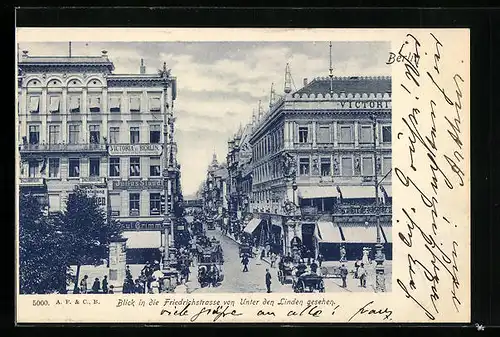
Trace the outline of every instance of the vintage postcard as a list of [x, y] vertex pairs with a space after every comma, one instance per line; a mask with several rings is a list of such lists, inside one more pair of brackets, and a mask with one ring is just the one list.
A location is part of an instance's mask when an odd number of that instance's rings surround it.
[[470, 322], [470, 76], [469, 31], [465, 29], [237, 29], [18, 28], [17, 33], [17, 142], [17, 290], [16, 313], [18, 323], [231, 323], [240, 322], [311, 323], [348, 322], [353, 323]]

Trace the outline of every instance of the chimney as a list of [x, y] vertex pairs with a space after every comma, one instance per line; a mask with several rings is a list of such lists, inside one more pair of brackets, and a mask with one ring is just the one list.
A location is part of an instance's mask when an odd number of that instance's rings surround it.
[[308, 83], [308, 79], [306, 78], [304, 78], [303, 81], [303, 86], [306, 87]]
[[145, 74], [146, 72], [146, 68], [144, 64], [144, 61], [141, 57], [140, 73], [141, 74]]

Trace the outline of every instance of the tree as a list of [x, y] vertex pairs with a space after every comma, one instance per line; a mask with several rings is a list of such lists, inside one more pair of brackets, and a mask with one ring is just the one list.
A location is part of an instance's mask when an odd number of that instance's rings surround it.
[[120, 236], [120, 226], [113, 220], [107, 220], [106, 213], [99, 205], [96, 196], [92, 194], [88, 188], [82, 188], [77, 186], [69, 196], [66, 204], [66, 208], [63, 214], [64, 231], [67, 244], [70, 262], [77, 264], [76, 278], [74, 292], [77, 292], [81, 265], [88, 264], [98, 265], [107, 255], [110, 241], [114, 238]]
[[52, 293], [57, 291], [64, 292], [67, 284], [68, 270], [66, 252], [64, 248], [65, 242], [61, 230], [61, 219], [57, 216], [48, 216], [44, 215], [42, 206], [37, 198], [30, 194], [21, 194], [19, 202], [19, 285], [21, 294], [37, 294]]

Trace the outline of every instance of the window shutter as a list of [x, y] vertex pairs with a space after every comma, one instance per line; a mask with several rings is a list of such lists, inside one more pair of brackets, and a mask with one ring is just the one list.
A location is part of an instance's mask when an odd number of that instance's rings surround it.
[[52, 96], [50, 97], [49, 110], [51, 112], [58, 112], [60, 108], [60, 97], [56, 96]]
[[133, 111], [140, 111], [140, 97], [132, 97], [130, 101], [131, 107], [130, 105], [130, 110]]
[[150, 99], [150, 111], [160, 111], [161, 109], [161, 103], [160, 98], [156, 97], [154, 97]]
[[39, 97], [37, 96], [32, 96], [34, 97], [30, 97], [30, 105], [29, 103], [30, 112], [38, 112], [39, 110]]
[[110, 100], [110, 108], [113, 109], [120, 109], [121, 105], [121, 102], [120, 97], [111, 97]]

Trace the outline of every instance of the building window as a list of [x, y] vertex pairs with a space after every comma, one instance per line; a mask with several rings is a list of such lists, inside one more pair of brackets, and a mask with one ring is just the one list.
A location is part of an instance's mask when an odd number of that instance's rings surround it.
[[382, 166], [383, 164], [383, 172], [382, 170], [383, 175], [389, 174], [388, 173], [392, 168], [392, 157], [383, 157], [383, 161]]
[[89, 97], [89, 111], [92, 112], [100, 112], [101, 110], [101, 97], [96, 95], [93, 95]]
[[89, 125], [89, 129], [90, 143], [93, 144], [99, 144], [100, 140], [100, 126], [98, 125]]
[[352, 158], [350, 157], [344, 157], [341, 159], [341, 163], [342, 175], [345, 176], [352, 176], [353, 174], [353, 169]]
[[362, 162], [362, 175], [365, 176], [373, 176], [373, 158], [371, 157], [363, 157]]
[[68, 142], [71, 144], [77, 144], [79, 143], [80, 125], [69, 125], [69, 138]]
[[76, 113], [80, 112], [80, 105], [81, 100], [80, 96], [70, 96], [69, 99], [69, 111], [72, 113]]
[[160, 193], [150, 193], [150, 215], [160, 215]]
[[139, 177], [140, 175], [140, 157], [131, 157], [130, 160], [130, 176], [133, 177]]
[[94, 177], [98, 177], [100, 174], [100, 162], [99, 158], [90, 158], [89, 161], [89, 176]]
[[30, 96], [29, 99], [29, 112], [32, 113], [39, 113], [40, 97], [38, 96]]
[[130, 193], [129, 196], [129, 212], [130, 216], [138, 216], [140, 213], [140, 194], [138, 193]]
[[159, 125], [150, 125], [150, 143], [160, 143], [161, 131], [161, 126]]
[[372, 127], [368, 125], [364, 125], [360, 127], [360, 131], [359, 142], [362, 143], [373, 143], [373, 134]]
[[330, 127], [328, 126], [320, 126], [318, 127], [317, 136], [317, 143], [330, 143]]
[[391, 126], [382, 126], [382, 142], [385, 143], [389, 143], [392, 141]]
[[309, 175], [310, 169], [310, 162], [309, 158], [300, 158], [299, 161], [299, 171], [300, 175]]
[[60, 126], [58, 125], [49, 125], [49, 144], [58, 144], [60, 141]]
[[51, 113], [55, 113], [60, 112], [60, 100], [61, 100], [60, 96], [49, 96], [49, 112]]
[[40, 129], [39, 125], [30, 125], [29, 128], [29, 143], [32, 144], [39, 144], [40, 140]]
[[321, 166], [320, 168], [322, 177], [323, 176], [330, 176], [331, 174], [331, 158], [329, 157], [323, 157], [322, 156], [320, 164]]
[[109, 132], [109, 140], [110, 144], [114, 144], [119, 143], [119, 127], [110, 127]]
[[113, 177], [119, 177], [120, 175], [120, 158], [113, 157], [111, 158], [110, 159], [110, 176]]
[[352, 130], [351, 126], [341, 126], [340, 129], [340, 142], [343, 143], [353, 143]]
[[70, 158], [69, 161], [69, 177], [79, 177], [80, 175], [80, 159], [78, 158]]
[[111, 194], [110, 192], [109, 197], [110, 201], [110, 205], [112, 216], [118, 216], [120, 215], [121, 203], [121, 195], [119, 194]]
[[139, 127], [130, 127], [130, 142], [131, 144], [135, 144], [139, 143], [140, 139], [139, 135]]
[[49, 177], [52, 178], [57, 178], [59, 177], [60, 167], [60, 162], [59, 158], [49, 158]]
[[308, 141], [308, 132], [309, 128], [307, 127], [299, 127], [298, 130], [299, 139], [299, 143], [307, 143]]
[[151, 112], [160, 112], [161, 110], [161, 102], [160, 97], [151, 97], [149, 101], [149, 107]]
[[118, 96], [111, 96], [110, 99], [109, 104], [109, 108], [110, 112], [120, 112], [121, 110], [121, 98]]
[[158, 177], [161, 175], [160, 166], [160, 157], [150, 157], [150, 176], [153, 177]]
[[132, 96], [134, 97], [130, 97], [130, 112], [132, 112], [136, 113], [140, 112], [141, 105], [141, 101], [140, 96]]
[[29, 164], [29, 177], [33, 178], [38, 176], [38, 161], [29, 161], [28, 166]]

